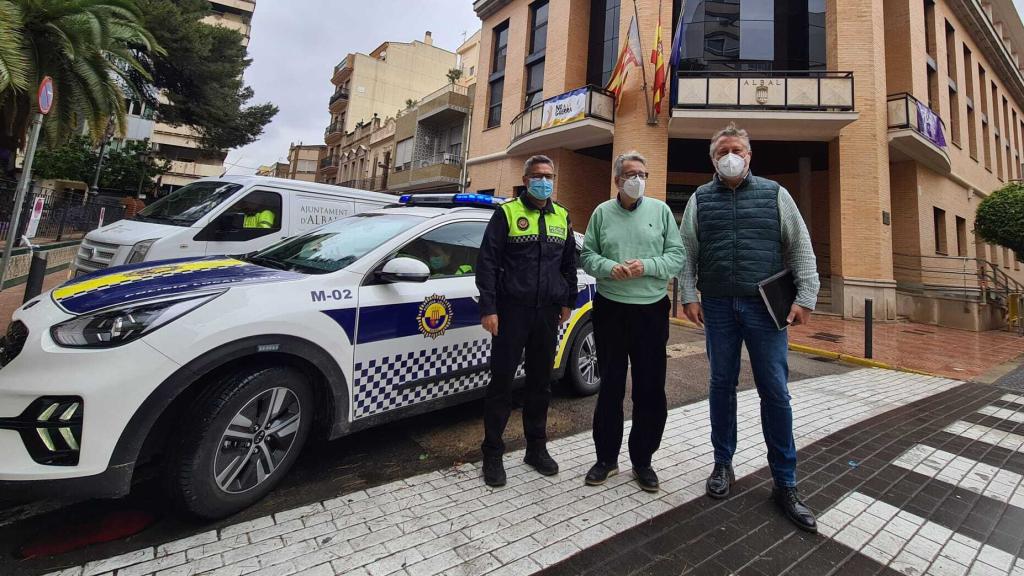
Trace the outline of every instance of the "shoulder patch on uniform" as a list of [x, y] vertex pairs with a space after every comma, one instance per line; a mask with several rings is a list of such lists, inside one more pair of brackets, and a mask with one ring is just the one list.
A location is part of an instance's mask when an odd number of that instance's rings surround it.
[[522, 216], [518, 218], [516, 223], [518, 230], [524, 231], [528, 229], [530, 225], [529, 221], [526, 217]]

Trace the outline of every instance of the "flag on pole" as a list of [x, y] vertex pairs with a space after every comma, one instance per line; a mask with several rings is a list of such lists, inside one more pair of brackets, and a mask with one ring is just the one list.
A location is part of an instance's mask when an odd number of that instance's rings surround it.
[[641, 66], [641, 55], [639, 31], [635, 15], [631, 21], [627, 38], [623, 45], [611, 77], [606, 88], [614, 94], [616, 99], [616, 107], [618, 107], [620, 101], [620, 97], [628, 72], [629, 65]]
[[653, 105], [655, 114], [660, 114], [662, 101], [665, 99], [666, 79], [666, 69], [663, 51], [663, 44], [662, 40], [663, 32], [659, 9], [659, 18], [656, 30], [655, 48], [652, 50], [651, 63], [655, 65], [653, 88]]
[[670, 65], [673, 69], [677, 69], [682, 56], [683, 23], [684, 19], [684, 15], [680, 14], [673, 38], [670, 55]]

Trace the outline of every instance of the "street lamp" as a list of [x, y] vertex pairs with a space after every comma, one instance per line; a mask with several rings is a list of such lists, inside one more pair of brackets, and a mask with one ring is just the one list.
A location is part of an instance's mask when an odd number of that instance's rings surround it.
[[104, 159], [106, 148], [114, 133], [114, 118], [109, 118], [101, 143], [98, 161], [92, 185], [90, 187], [90, 193], [95, 196], [99, 193], [98, 183], [100, 176]]

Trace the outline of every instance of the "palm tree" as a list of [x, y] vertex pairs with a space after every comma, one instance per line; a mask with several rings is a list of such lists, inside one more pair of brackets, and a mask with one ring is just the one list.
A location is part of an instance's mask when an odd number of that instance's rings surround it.
[[95, 140], [100, 138], [111, 118], [123, 133], [125, 129], [125, 98], [144, 93], [149, 75], [144, 55], [162, 51], [142, 24], [142, 12], [135, 0], [0, 0], [0, 147], [12, 150], [22, 145], [35, 105], [35, 88], [45, 74], [53, 78], [55, 90], [55, 107], [44, 123], [44, 130], [48, 141], [53, 143], [66, 138], [84, 123]]
[[462, 77], [463, 73], [462, 69], [457, 68], [453, 68], [448, 71], [446, 75], [449, 80], [450, 84], [455, 84]]

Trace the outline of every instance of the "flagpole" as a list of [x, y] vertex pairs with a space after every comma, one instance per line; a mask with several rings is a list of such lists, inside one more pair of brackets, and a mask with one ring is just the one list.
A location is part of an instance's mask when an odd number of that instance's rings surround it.
[[[647, 121], [648, 125], [657, 125], [657, 119], [653, 117], [651, 107], [646, 75], [646, 63], [643, 57], [645, 53], [642, 46], [642, 35], [638, 33], [638, 42], [640, 45], [640, 51], [641, 59], [640, 66], [642, 70], [644, 98], [648, 119]], [[638, 10], [636, 0], [633, 0], [635, 17], [637, 22], [638, 32], [640, 28], [639, 21]]]

